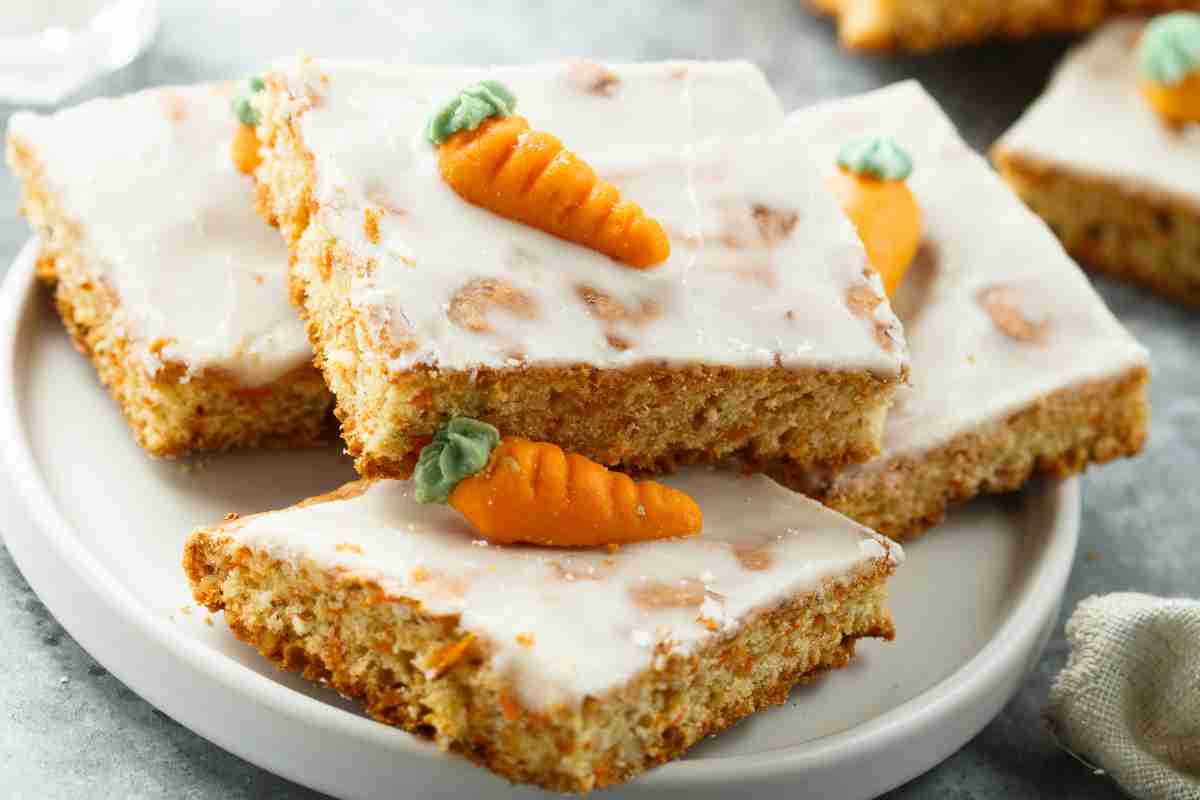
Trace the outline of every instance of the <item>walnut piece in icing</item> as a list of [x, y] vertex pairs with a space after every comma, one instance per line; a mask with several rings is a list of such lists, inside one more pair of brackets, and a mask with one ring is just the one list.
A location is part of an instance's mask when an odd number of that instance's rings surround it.
[[612, 70], [597, 62], [587, 59], [574, 59], [568, 63], [567, 70], [568, 80], [572, 86], [587, 93], [606, 97], [612, 97], [618, 90], [620, 83], [619, 76]]
[[767, 544], [754, 542], [748, 543], [738, 542], [733, 547], [733, 551], [739, 562], [744, 569], [752, 571], [764, 571], [770, 569], [774, 561], [773, 554]]
[[656, 302], [643, 298], [636, 309], [627, 306], [604, 292], [587, 285], [580, 284], [575, 287], [576, 294], [585, 305], [589, 315], [596, 319], [606, 322], [625, 322], [638, 325], [652, 321], [660, 316], [661, 310]]
[[607, 344], [615, 350], [622, 351], [626, 351], [632, 348], [634, 344], [630, 339], [616, 334], [610, 333], [605, 336]]
[[490, 333], [493, 329], [486, 318], [490, 309], [498, 309], [521, 319], [530, 320], [538, 318], [536, 302], [527, 294], [503, 280], [491, 278], [476, 278], [466, 284], [454, 294], [449, 305], [448, 316], [454, 324], [477, 333]]
[[704, 582], [694, 578], [685, 578], [675, 581], [643, 580], [631, 584], [628, 589], [629, 596], [637, 606], [645, 609], [698, 608], [703, 604], [706, 595]]
[[1023, 343], [1038, 343], [1044, 341], [1049, 329], [1049, 320], [1045, 319], [1035, 323], [1024, 315], [1015, 302], [1012, 288], [1002, 285], [995, 285], [981, 290], [977, 296], [980, 306], [988, 313], [997, 329], [1010, 338]]
[[799, 216], [796, 211], [776, 209], [762, 204], [755, 204], [752, 208], [752, 215], [763, 241], [769, 246], [776, 244], [790, 236], [798, 223]]
[[865, 283], [850, 287], [846, 293], [846, 305], [855, 316], [863, 318], [872, 313], [882, 303], [882, 299], [870, 285]]

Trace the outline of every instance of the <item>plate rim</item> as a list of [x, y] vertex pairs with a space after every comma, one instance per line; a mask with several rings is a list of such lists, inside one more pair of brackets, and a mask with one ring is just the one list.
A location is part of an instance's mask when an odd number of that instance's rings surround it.
[[[1027, 579], [1029, 587], [985, 645], [971, 659], [930, 688], [878, 716], [850, 729], [799, 744], [754, 754], [675, 761], [646, 773], [636, 781], [639, 786], [681, 789], [708, 784], [800, 776], [806, 769], [848, 766], [933, 733], [947, 717], [967, 715], [986, 698], [996, 707], [981, 721], [973, 720], [968, 736], [955, 735], [952, 745], [938, 744], [939, 755], [906, 760], [910, 768], [889, 778], [890, 789], [932, 768], [972, 739], [1010, 699], [1015, 686], [997, 703], [993, 692], [1016, 672], [1024, 679], [1031, 650], [1037, 649], [1047, 624], [1053, 624], [1072, 568], [1078, 543], [1081, 512], [1081, 493], [1077, 477], [1055, 484], [1056, 502], [1046, 542]], [[439, 750], [403, 732], [300, 693], [221, 655], [145, 611], [128, 589], [98, 563], [74, 535], [73, 526], [62, 515], [38, 467], [20, 410], [16, 378], [16, 343], [19, 328], [36, 295], [36, 238], [30, 238], [18, 253], [0, 289], [0, 386], [10, 387], [0, 392], [0, 443], [11, 492], [35, 528], [79, 579], [148, 641], [184, 661], [228, 690], [307, 727], [366, 741], [423, 760], [443, 760]], [[277, 763], [262, 766], [277, 774], [305, 783], [295, 772]], [[162, 708], [195, 732], [187, 713]], [[218, 746], [247, 758], [224, 741], [213, 740]]]

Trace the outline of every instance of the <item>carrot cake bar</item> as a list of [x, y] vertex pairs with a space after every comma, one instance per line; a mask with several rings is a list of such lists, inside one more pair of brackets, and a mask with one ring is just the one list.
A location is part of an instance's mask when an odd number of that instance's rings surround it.
[[[304, 60], [272, 71], [256, 101], [262, 113], [261, 212], [277, 223], [292, 246], [291, 297], [302, 308], [319, 362], [335, 395], [345, 438], [363, 476], [407, 477], [432, 432], [455, 414], [481, 418], [510, 433], [554, 442], [610, 465], [651, 469], [742, 454], [752, 459], [784, 455], [803, 463], [861, 461], [876, 452], [884, 415], [908, 363], [901, 328], [885, 301], [867, 315], [848, 307], [847, 293], [878, 290], [878, 280], [864, 278], [866, 260], [862, 245], [784, 128], [778, 101], [759, 72], [745, 63], [667, 63], [609, 67], [583, 62], [485, 70], [388, 67]], [[515, 97], [518, 112], [540, 131], [552, 132], [581, 159], [661, 223], [671, 253], [665, 262], [643, 270], [464, 201], [444, 180], [425, 126], [443, 101], [480, 80]]]
[[1115, 15], [1181, 9], [1200, 9], [1200, 0], [807, 0], [819, 11], [835, 17], [843, 45], [850, 49], [872, 51], [925, 51], [993, 38], [1019, 38], [1048, 34], [1089, 30]]
[[174, 456], [193, 450], [262, 445], [308, 445], [320, 439], [331, 399], [312, 360], [304, 329], [286, 297], [287, 250], [255, 215], [253, 182], [233, 167], [229, 149], [237, 123], [230, 109], [232, 85], [202, 85], [154, 89], [118, 98], [97, 100], [50, 115], [14, 113], [8, 128], [7, 158], [24, 187], [23, 211], [41, 239], [40, 275], [56, 284], [55, 295], [60, 314], [78, 349], [89, 357], [130, 423], [139, 444], [155, 456]]
[[[1177, 14], [1155, 21], [1190, 28], [1190, 44], [1168, 26], [1159, 40], [1142, 37], [1143, 22], [1131, 21], [1112, 23], [1069, 54], [1046, 92], [993, 148], [993, 158], [1002, 174], [1029, 206], [1050, 224], [1069, 251], [1089, 267], [1132, 281], [1200, 309], [1200, 14]], [[1190, 91], [1190, 115], [1158, 112], [1151, 99], [1174, 94], [1186, 99]]]
[[864, 524], [895, 538], [913, 536], [939, 521], [949, 504], [983, 493], [1017, 489], [1036, 472], [1062, 476], [1117, 457], [1135, 454], [1142, 447], [1147, 425], [1147, 354], [1115, 319], [1045, 225], [1025, 207], [962, 140], [936, 102], [912, 81], [857, 97], [825, 103], [796, 113], [788, 120], [801, 135], [801, 146], [824, 159], [829, 171], [848, 137], [888, 136], [908, 149], [914, 166], [908, 182], [924, 217], [924, 239], [911, 269], [895, 291], [893, 302], [905, 326], [912, 357], [911, 385], [902, 388], [888, 421], [879, 458], [839, 471], [780, 469], [773, 472], [786, 484], [805, 491]]
[[858, 637], [893, 637], [884, 583], [903, 556], [900, 546], [767, 479], [700, 465], [665, 480], [696, 498], [705, 516], [701, 535], [589, 550], [495, 545], [483, 540], [450, 507], [418, 503], [412, 481], [359, 481], [286, 510], [235, 518], [191, 534], [183, 561], [197, 601], [223, 614], [233, 633], [279, 665], [361, 700], [374, 718], [428, 738], [513, 781], [566, 791], [585, 791], [621, 782], [678, 756], [691, 745], [760, 709], [783, 702], [792, 686], [824, 670], [847, 665]]

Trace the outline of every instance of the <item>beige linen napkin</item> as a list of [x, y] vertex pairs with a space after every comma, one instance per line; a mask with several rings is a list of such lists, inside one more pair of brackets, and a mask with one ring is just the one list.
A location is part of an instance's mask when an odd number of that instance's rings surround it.
[[1131, 592], [1090, 597], [1079, 604], [1065, 628], [1072, 651], [1067, 664], [1053, 685], [1046, 714], [1052, 730], [1064, 746], [1110, 774], [1131, 795], [1142, 800], [1200, 800], [1200, 601], [1160, 598]]

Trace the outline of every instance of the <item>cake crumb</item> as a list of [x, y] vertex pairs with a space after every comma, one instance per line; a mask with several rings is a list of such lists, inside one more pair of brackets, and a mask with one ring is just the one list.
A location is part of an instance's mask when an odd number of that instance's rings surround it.
[[516, 634], [516, 642], [523, 647], [533, 647], [535, 643], [535, 636], [531, 633], [524, 632]]
[[465, 654], [475, 639], [474, 634], [468, 634], [461, 639], [444, 646], [435, 652], [429, 659], [429, 666], [425, 672], [426, 678], [430, 680], [438, 679], [451, 669]]

